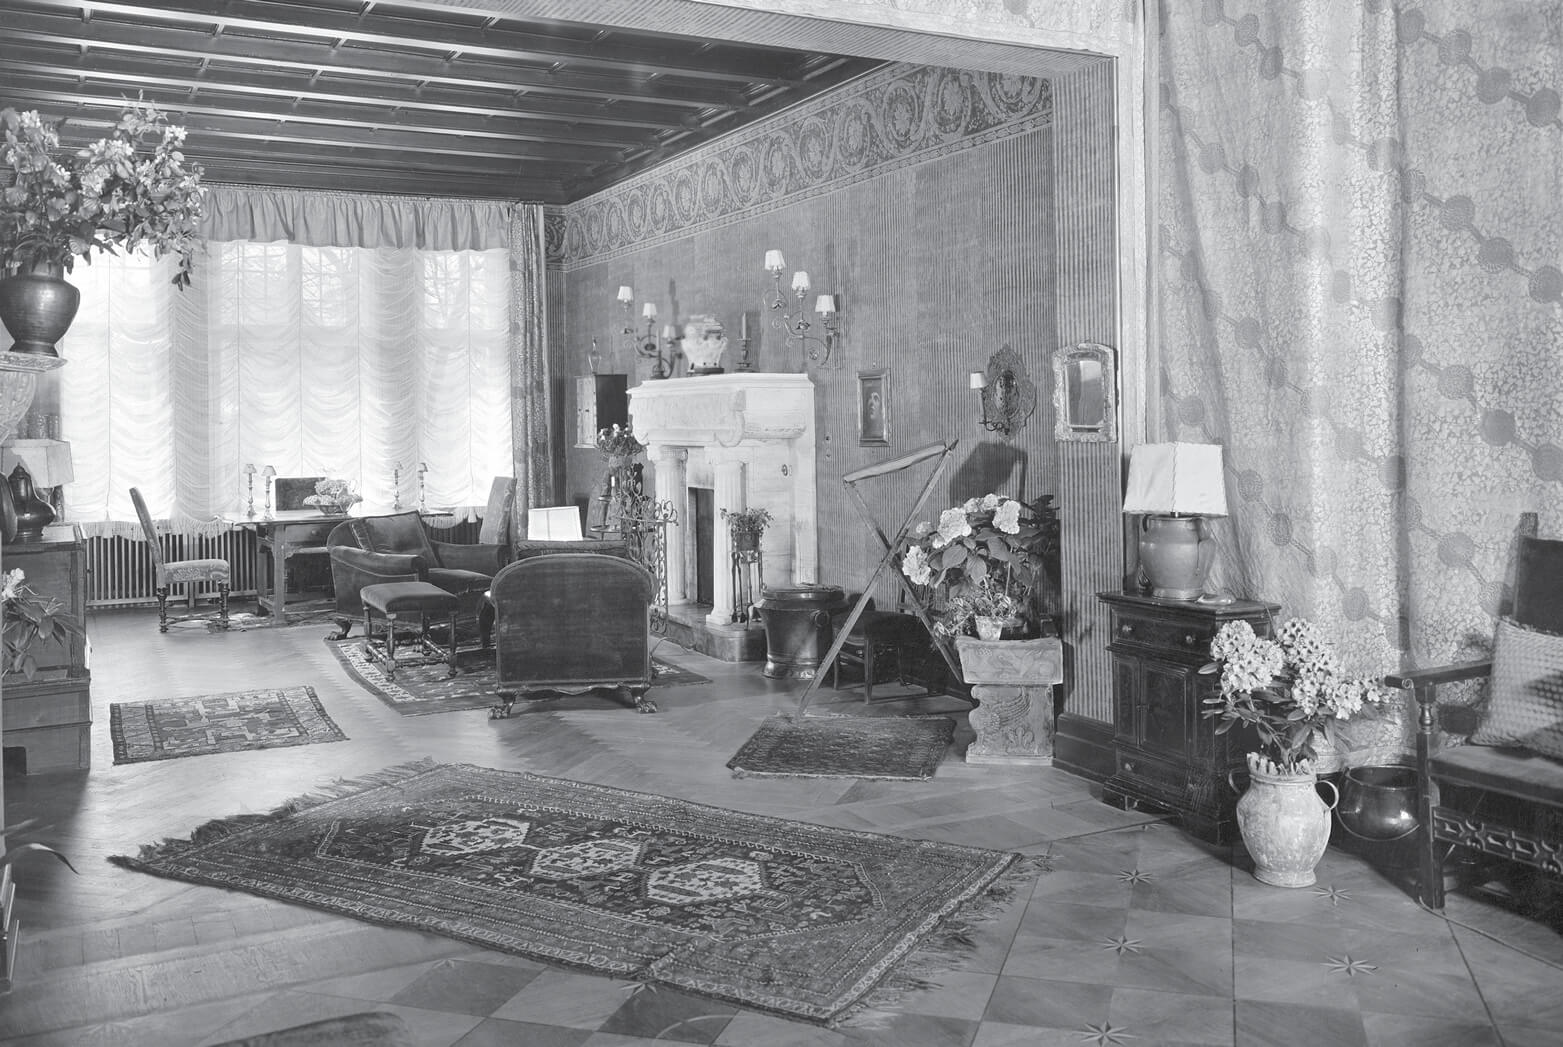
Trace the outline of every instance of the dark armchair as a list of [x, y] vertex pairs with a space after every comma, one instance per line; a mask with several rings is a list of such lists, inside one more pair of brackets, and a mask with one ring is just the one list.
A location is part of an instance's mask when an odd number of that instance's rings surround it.
[[476, 618], [483, 646], [489, 646], [492, 614], [483, 595], [507, 559], [505, 545], [444, 543], [430, 538], [417, 511], [389, 515], [351, 518], [333, 529], [327, 537], [336, 602], [337, 639], [345, 638], [362, 613], [360, 593], [364, 586], [395, 581], [425, 581], [459, 597], [457, 618]]

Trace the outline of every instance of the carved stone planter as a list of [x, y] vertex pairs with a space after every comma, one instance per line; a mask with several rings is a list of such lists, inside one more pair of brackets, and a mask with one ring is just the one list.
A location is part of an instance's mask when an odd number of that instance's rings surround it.
[[1021, 640], [987, 641], [965, 636], [955, 637], [964, 681], [973, 686], [973, 697], [978, 703], [968, 716], [977, 737], [968, 747], [965, 760], [974, 764], [1051, 765], [1053, 758], [1054, 730], [1053, 686], [1063, 681], [1062, 641], [1055, 637]]

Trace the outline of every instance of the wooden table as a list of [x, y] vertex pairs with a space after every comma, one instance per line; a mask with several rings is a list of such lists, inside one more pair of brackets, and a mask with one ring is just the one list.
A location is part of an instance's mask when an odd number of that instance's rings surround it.
[[269, 518], [228, 517], [233, 526], [253, 530], [257, 535], [255, 571], [258, 609], [270, 615], [270, 625], [286, 625], [286, 566], [289, 558], [302, 550], [323, 550], [329, 532], [349, 517], [342, 514], [329, 515], [311, 507], [310, 509], [274, 511]]

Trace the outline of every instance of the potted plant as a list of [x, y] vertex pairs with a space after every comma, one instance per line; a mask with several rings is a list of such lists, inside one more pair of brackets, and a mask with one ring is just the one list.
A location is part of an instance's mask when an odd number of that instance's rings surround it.
[[38, 647], [51, 641], [63, 643], [83, 632], [83, 625], [65, 611], [65, 603], [52, 596], [42, 596], [26, 583], [23, 569], [17, 568], [5, 573], [0, 602], [3, 606], [3, 640], [4, 656], [3, 669], [6, 674], [19, 674], [30, 681], [34, 679], [37, 669], [34, 651]]
[[754, 507], [737, 510], [723, 508], [720, 512], [721, 517], [727, 524], [733, 539], [735, 548], [742, 552], [752, 552], [758, 549], [761, 537], [773, 519], [769, 511], [762, 507]]
[[316, 482], [315, 494], [307, 496], [302, 500], [304, 504], [319, 508], [328, 515], [345, 515], [351, 506], [361, 501], [361, 495], [356, 492], [348, 481], [341, 479], [324, 478]]
[[1383, 701], [1389, 693], [1373, 678], [1346, 676], [1335, 649], [1312, 622], [1294, 617], [1281, 625], [1274, 640], [1258, 636], [1246, 620], [1224, 624], [1211, 642], [1212, 661], [1201, 668], [1200, 673], [1221, 673], [1218, 694], [1204, 700], [1203, 716], [1215, 720], [1218, 735], [1240, 725], [1254, 730], [1261, 750], [1247, 754], [1250, 784], [1236, 807], [1240, 833], [1255, 864], [1255, 878], [1275, 886], [1302, 887], [1315, 882], [1314, 868], [1329, 842], [1331, 801], [1327, 804], [1318, 794], [1315, 768], [1319, 742], [1332, 743], [1334, 726]]
[[10, 351], [55, 356], [54, 344], [72, 322], [80, 293], [63, 280], [78, 256], [89, 263], [93, 252], [150, 246], [156, 256], [172, 253], [180, 260], [173, 282], [182, 289], [189, 284], [203, 206], [200, 165], [187, 162], [181, 150], [186, 133], [153, 106], [137, 102], [126, 107], [111, 134], [72, 153], [61, 152], [58, 123], [46, 123], [37, 112], [0, 109], [0, 159], [11, 182], [0, 193], [0, 308], [0, 317], [17, 341]]
[[1039, 602], [1046, 576], [1042, 551], [1044, 539], [1041, 525], [1020, 501], [990, 493], [941, 511], [937, 525], [924, 520], [911, 531], [900, 553], [901, 570], [912, 583], [927, 592], [936, 630], [945, 636], [975, 635], [978, 618], [999, 618], [1007, 622], [1011, 639], [1032, 634], [1040, 620]]

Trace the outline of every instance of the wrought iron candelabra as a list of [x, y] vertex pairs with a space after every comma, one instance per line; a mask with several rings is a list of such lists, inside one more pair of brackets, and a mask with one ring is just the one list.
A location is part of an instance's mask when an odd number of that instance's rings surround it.
[[817, 296], [814, 310], [821, 333], [814, 333], [815, 322], [810, 320], [805, 301], [811, 287], [809, 274], [803, 270], [794, 271], [790, 287], [796, 302], [790, 302], [787, 294], [783, 292], [781, 283], [785, 262], [779, 250], [767, 250], [765, 258], [765, 268], [773, 276], [774, 288], [762, 301], [772, 315], [771, 326], [784, 333], [787, 344], [798, 343], [809, 360], [830, 368], [840, 337], [841, 319], [835, 294], [822, 294]]
[[[653, 302], [644, 302], [641, 315], [645, 326], [644, 334], [639, 333], [628, 318], [633, 302], [633, 289], [627, 285], [619, 287], [617, 299], [626, 316], [626, 321], [620, 333], [625, 337], [627, 347], [637, 356], [653, 360], [654, 364], [650, 379], [665, 379], [670, 377], [676, 358], [678, 341], [676, 329], [670, 324], [664, 327], [660, 342], [656, 332], [657, 307]], [[664, 341], [666, 345], [666, 357], [664, 357]]]

